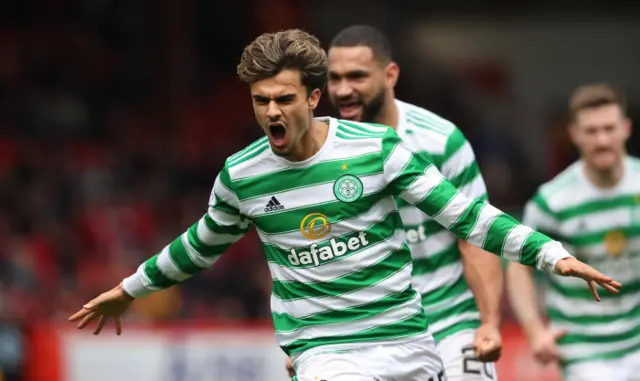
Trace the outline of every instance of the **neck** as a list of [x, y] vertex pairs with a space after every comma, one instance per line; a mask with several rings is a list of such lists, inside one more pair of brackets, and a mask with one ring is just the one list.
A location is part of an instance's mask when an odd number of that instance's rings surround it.
[[295, 147], [291, 154], [285, 157], [288, 160], [294, 162], [299, 162], [307, 160], [316, 154], [323, 146], [328, 136], [329, 126], [328, 122], [318, 121], [314, 120], [311, 116], [309, 123], [309, 127]]
[[384, 104], [374, 122], [385, 125], [390, 126], [395, 130], [397, 130], [398, 124], [399, 115], [399, 111], [395, 103], [395, 97], [393, 92], [388, 92], [387, 96], [385, 100]]
[[589, 166], [590, 165], [585, 165], [584, 170], [587, 177], [593, 184], [600, 188], [611, 188], [617, 185], [622, 179], [624, 175], [624, 160], [621, 160], [611, 168], [607, 170], [599, 170]]

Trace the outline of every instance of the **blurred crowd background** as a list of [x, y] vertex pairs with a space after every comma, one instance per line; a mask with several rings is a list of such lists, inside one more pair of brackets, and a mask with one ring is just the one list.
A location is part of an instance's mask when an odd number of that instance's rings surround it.
[[[397, 97], [429, 109], [456, 123], [469, 138], [477, 154], [493, 204], [517, 215], [536, 187], [577, 158], [565, 133], [567, 97], [576, 85], [591, 81], [612, 81], [628, 92], [632, 118], [640, 112], [640, 21], [628, 7], [572, 8], [543, 3], [532, 6], [516, 1], [466, 2], [247, 0], [228, 2], [208, 0], [27, 0], [2, 2], [0, 6], [0, 324], [0, 337], [11, 327], [23, 327], [40, 320], [62, 321], [90, 298], [110, 287], [204, 214], [210, 189], [224, 159], [262, 134], [253, 116], [247, 87], [236, 79], [235, 68], [244, 46], [260, 33], [290, 27], [304, 28], [316, 34], [326, 46], [336, 32], [353, 23], [369, 23], [382, 29], [392, 40], [395, 57], [402, 71]], [[144, 321], [269, 319], [270, 278], [256, 235], [251, 233], [231, 249], [213, 268], [177, 287], [137, 303], [128, 319]], [[317, 115], [334, 115], [325, 98]], [[640, 148], [637, 133], [629, 147], [633, 154]]]

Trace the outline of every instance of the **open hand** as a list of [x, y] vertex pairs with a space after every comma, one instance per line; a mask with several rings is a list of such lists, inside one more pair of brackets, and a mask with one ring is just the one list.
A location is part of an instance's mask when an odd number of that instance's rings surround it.
[[568, 333], [564, 330], [550, 329], [546, 329], [531, 338], [530, 343], [531, 349], [536, 360], [543, 365], [562, 360], [562, 356], [560, 354], [556, 344], [556, 341]]
[[94, 333], [95, 336], [100, 333], [109, 318], [113, 318], [115, 323], [116, 334], [120, 335], [122, 331], [122, 323], [121, 319], [122, 315], [129, 307], [134, 299], [125, 292], [120, 284], [114, 288], [100, 295], [86, 304], [77, 312], [68, 319], [71, 323], [80, 320], [77, 326], [78, 329], [82, 329], [97, 318], [98, 320]]
[[600, 301], [600, 298], [596, 289], [595, 283], [613, 293], [619, 293], [619, 288], [623, 286], [618, 282], [609, 277], [608, 277], [586, 264], [572, 257], [559, 260], [556, 264], [555, 267], [556, 272], [560, 275], [580, 278], [586, 281], [596, 301]]

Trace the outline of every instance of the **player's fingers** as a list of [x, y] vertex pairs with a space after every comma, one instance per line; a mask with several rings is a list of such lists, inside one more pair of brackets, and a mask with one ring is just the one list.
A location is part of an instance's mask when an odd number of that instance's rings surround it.
[[597, 282], [600, 286], [604, 288], [610, 292], [615, 293], [615, 294], [619, 293], [619, 290], [615, 287], [608, 283], [601, 282]]
[[594, 281], [587, 281], [587, 283], [591, 292], [593, 296], [596, 301], [600, 301], [600, 298], [597, 291], [596, 286]]
[[69, 322], [74, 322], [80, 319], [81, 318], [83, 318], [92, 312], [90, 310], [83, 308], [82, 309], [78, 311], [70, 317], [68, 319]]
[[98, 319], [98, 321], [93, 333], [94, 335], [98, 335], [100, 333], [104, 326], [107, 320], [105, 316], [106, 315], [100, 315]]
[[122, 317], [120, 316], [115, 316], [114, 319], [116, 329], [116, 333], [117, 335], [121, 335], [122, 331]]
[[97, 317], [97, 314], [94, 312], [92, 311], [84, 317], [77, 326], [78, 329], [82, 329], [83, 328]]

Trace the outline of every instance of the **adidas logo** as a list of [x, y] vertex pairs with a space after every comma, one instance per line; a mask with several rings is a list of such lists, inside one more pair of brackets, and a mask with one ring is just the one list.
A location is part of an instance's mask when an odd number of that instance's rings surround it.
[[264, 210], [264, 212], [269, 212], [279, 210], [283, 210], [284, 208], [277, 199], [276, 199], [274, 195], [269, 201], [266, 206]]

